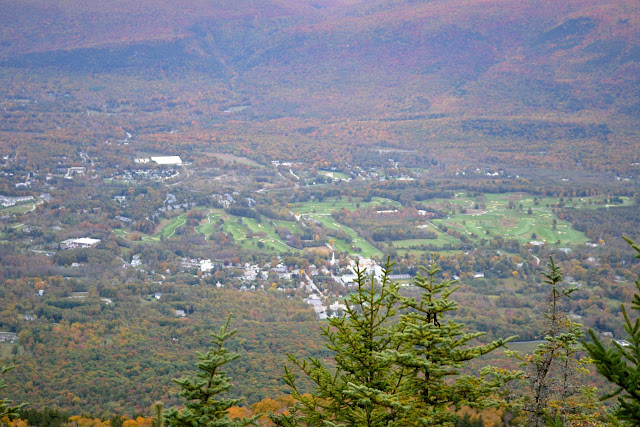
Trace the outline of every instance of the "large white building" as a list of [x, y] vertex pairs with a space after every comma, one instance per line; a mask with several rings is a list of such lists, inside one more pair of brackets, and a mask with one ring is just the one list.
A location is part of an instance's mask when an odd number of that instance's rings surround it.
[[151, 157], [151, 160], [156, 163], [160, 165], [182, 165], [182, 161], [180, 157], [178, 156], [160, 156], [158, 157]]
[[90, 248], [96, 245], [101, 241], [100, 239], [84, 238], [78, 238], [76, 239], [68, 239], [60, 243], [62, 249]]
[[148, 158], [138, 158], [134, 159], [134, 163], [148, 163], [151, 161], [159, 165], [168, 165], [166, 166], [182, 165], [183, 162], [179, 156], [155, 156]]

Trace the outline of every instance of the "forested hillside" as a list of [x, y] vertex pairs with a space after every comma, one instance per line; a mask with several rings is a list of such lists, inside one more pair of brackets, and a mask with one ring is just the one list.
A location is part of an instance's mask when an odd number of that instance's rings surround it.
[[[15, 132], [18, 119], [21, 132], [43, 132], [56, 136], [55, 127], [82, 129], [82, 135], [60, 135], [58, 139], [92, 138], [108, 114], [104, 136], [121, 137], [120, 126], [133, 133], [140, 143], [164, 140], [176, 149], [204, 148], [214, 141], [226, 149], [233, 147], [256, 159], [279, 158], [334, 162], [341, 158], [351, 162], [362, 148], [392, 147], [420, 151], [449, 165], [470, 165], [469, 158], [488, 165], [608, 171], [626, 175], [637, 173], [638, 152], [634, 149], [637, 138], [639, 36], [638, 2], [605, 0], [512, 2], [482, 1], [268, 2], [211, 2], [165, 3], [120, 2], [107, 9], [98, 1], [56, 4], [34, 1], [18, 4], [2, 2], [0, 10], [8, 19], [0, 39], [0, 57], [6, 73], [3, 131]], [[41, 116], [51, 102], [62, 103], [71, 116], [49, 120]], [[88, 109], [98, 112], [87, 127], [72, 117]], [[37, 98], [39, 107], [11, 100]], [[172, 130], [182, 131], [178, 140], [168, 132]], [[23, 136], [35, 142], [35, 134]]]

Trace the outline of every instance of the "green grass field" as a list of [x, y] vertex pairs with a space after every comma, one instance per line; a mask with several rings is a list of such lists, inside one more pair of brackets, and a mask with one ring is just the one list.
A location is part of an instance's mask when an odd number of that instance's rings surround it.
[[[466, 214], [457, 210], [449, 218], [432, 221], [438, 225], [443, 225], [458, 231], [473, 241], [478, 241], [483, 238], [490, 240], [492, 236], [500, 236], [505, 239], [516, 239], [522, 243], [533, 241], [542, 241], [548, 244], [573, 245], [587, 242], [588, 238], [583, 233], [573, 229], [569, 223], [559, 219], [553, 214], [552, 207], [559, 200], [543, 198], [535, 202], [533, 196], [517, 193], [508, 193], [504, 194], [486, 194], [486, 207], [478, 209], [473, 209], [476, 200], [460, 195], [449, 203], [466, 208]], [[556, 224], [554, 229], [554, 219]]]
[[234, 219], [228, 218], [226, 219], [223, 225], [224, 232], [231, 234], [234, 239], [239, 243], [246, 239], [246, 233], [247, 231], [244, 225], [240, 225], [237, 221], [238, 217], [231, 217]]
[[174, 234], [176, 229], [186, 223], [186, 214], [183, 213], [177, 217], [175, 217], [171, 220], [170, 224], [166, 226], [161, 230], [160, 234], [166, 238], [170, 238]]
[[34, 209], [34, 203], [24, 203], [26, 204], [22, 204], [4, 208], [0, 209], [0, 212], [5, 213], [12, 213], [21, 215], [31, 211]]
[[[294, 232], [299, 230], [296, 223], [284, 221], [271, 221], [264, 219], [259, 223], [257, 220], [250, 218], [242, 218], [231, 215], [220, 209], [209, 209], [207, 216], [199, 226], [195, 227], [196, 232], [208, 237], [217, 229], [219, 220], [223, 219], [222, 231], [232, 235], [234, 241], [244, 248], [256, 250], [259, 249], [276, 253], [294, 252], [299, 250], [290, 246], [280, 240], [275, 230], [276, 226], [285, 226]], [[262, 242], [263, 247], [260, 248], [258, 242]], [[263, 232], [267, 235], [260, 236]], [[237, 222], [240, 218], [241, 223]]]
[[[211, 221], [196, 227], [197, 231], [206, 235], [213, 231], [214, 223], [220, 218], [224, 219], [223, 231], [232, 235], [233, 239], [242, 247], [248, 249], [268, 251], [275, 253], [296, 252], [300, 250], [290, 246], [280, 238], [275, 227], [285, 227], [294, 235], [301, 235], [303, 230], [299, 222], [295, 221], [271, 220], [264, 218], [260, 221], [250, 218], [242, 218], [239, 224], [239, 218], [220, 210], [211, 209], [209, 216]], [[363, 202], [359, 199], [353, 199], [352, 201], [335, 199], [321, 202], [311, 202], [297, 205], [292, 208], [292, 212], [307, 220], [312, 219], [319, 221], [323, 226], [329, 229], [342, 231], [351, 237], [351, 245], [342, 239], [333, 239], [333, 248], [338, 251], [366, 257], [381, 256], [382, 252], [358, 235], [356, 231], [342, 224], [337, 223], [331, 216], [332, 212], [341, 209], [355, 210], [361, 207], [385, 204], [399, 206], [399, 204], [382, 198], [375, 198], [368, 202]], [[258, 241], [263, 247], [259, 248]]]
[[5, 344], [4, 342], [0, 344], [0, 360], [3, 359], [9, 358], [13, 349], [17, 344], [13, 343], [6, 342]]
[[340, 252], [348, 252], [349, 254], [362, 256], [366, 258], [370, 258], [376, 256], [383, 256], [382, 252], [373, 246], [367, 241], [358, 235], [356, 231], [342, 224], [337, 223], [332, 216], [324, 214], [324, 215], [319, 214], [313, 215], [313, 214], [308, 216], [320, 222], [327, 228], [342, 231], [349, 235], [352, 241], [351, 245], [359, 250], [354, 250], [345, 240], [339, 239], [335, 239], [333, 247], [336, 250]]
[[[275, 227], [266, 221], [259, 223], [254, 219], [248, 218], [241, 218], [228, 215], [222, 227], [224, 232], [232, 235], [234, 241], [244, 248], [247, 249], [267, 251], [275, 253], [298, 252], [299, 250], [288, 245], [280, 239], [275, 231]], [[261, 233], [267, 234], [261, 237]], [[238, 219], [241, 219], [241, 223], [239, 223]]]
[[318, 174], [327, 176], [327, 177], [335, 179], [346, 180], [350, 178], [351, 177], [347, 174], [341, 172], [325, 170], [320, 170], [319, 169]]
[[171, 238], [174, 234], [176, 229], [186, 223], [186, 213], [185, 213], [173, 218], [165, 225], [163, 227], [160, 232], [153, 235], [144, 236], [141, 241], [150, 242], [157, 242], [161, 241], [162, 237], [167, 238]]
[[[207, 209], [207, 217], [194, 230], [207, 238], [214, 232], [220, 219], [224, 220], [222, 230], [232, 236], [235, 242], [245, 249], [259, 250], [271, 252], [275, 254], [301, 251], [290, 246], [277, 235], [276, 227], [285, 227], [293, 234], [302, 234], [302, 226], [296, 221], [271, 220], [264, 218], [260, 221], [250, 218], [242, 218], [228, 214], [222, 209]], [[338, 251], [366, 257], [381, 256], [382, 252], [358, 235], [356, 231], [342, 224], [338, 224], [331, 216], [331, 212], [341, 209], [355, 210], [359, 207], [378, 206], [401, 206], [396, 202], [381, 198], [374, 198], [368, 202], [364, 202], [360, 199], [346, 200], [335, 199], [321, 202], [311, 202], [297, 205], [292, 208], [292, 213], [301, 215], [306, 219], [315, 219], [330, 229], [344, 231], [351, 239], [351, 244], [341, 239], [334, 239], [334, 249]], [[186, 214], [184, 213], [165, 222], [158, 233], [142, 237], [142, 241], [150, 243], [161, 241], [162, 236], [167, 239], [173, 237], [175, 230], [186, 223]], [[116, 229], [113, 233], [121, 237], [125, 237], [129, 235], [128, 231], [121, 229]]]
[[429, 225], [428, 230], [436, 233], [437, 239], [410, 239], [393, 241], [393, 246], [397, 249], [404, 249], [415, 248], [422, 245], [432, 248], [440, 248], [448, 244], [456, 245], [460, 243], [460, 240], [443, 232], [434, 226]]
[[[541, 197], [537, 199], [530, 195], [522, 193], [486, 194], [479, 197], [473, 197], [459, 191], [453, 199], [430, 199], [422, 203], [440, 210], [449, 211], [449, 217], [441, 219], [425, 220], [423, 226], [436, 233], [436, 239], [415, 239], [391, 241], [393, 247], [398, 251], [418, 256], [428, 251], [456, 254], [459, 250], [450, 250], [451, 246], [456, 246], [466, 239], [473, 244], [479, 244], [481, 239], [489, 241], [498, 236], [506, 240], [515, 239], [522, 243], [538, 241], [563, 247], [587, 242], [588, 238], [582, 233], [573, 229], [569, 223], [556, 217], [552, 211], [561, 200], [555, 198]], [[286, 227], [292, 235], [300, 235], [304, 232], [300, 221], [271, 220], [263, 217], [259, 220], [232, 216], [222, 209], [206, 209], [206, 217], [194, 230], [207, 238], [215, 231], [220, 219], [224, 220], [222, 230], [232, 236], [235, 242], [245, 249], [266, 251], [275, 254], [301, 251], [288, 245], [276, 232], [276, 227]], [[384, 256], [382, 252], [364, 239], [353, 229], [337, 222], [330, 213], [342, 209], [352, 210], [375, 207], [385, 209], [400, 207], [400, 203], [388, 199], [376, 197], [366, 203], [360, 198], [342, 198], [291, 205], [291, 213], [301, 217], [302, 222], [312, 219], [322, 224], [325, 228], [346, 233], [352, 242], [343, 239], [331, 238], [333, 250], [366, 257]], [[186, 214], [184, 213], [164, 223], [158, 234], [142, 237], [144, 242], [159, 242], [163, 235], [166, 240], [173, 237], [176, 229], [186, 224]], [[565, 206], [580, 208], [592, 208], [603, 207], [602, 198], [575, 198], [562, 200]], [[460, 233], [460, 238], [440, 231], [440, 225]], [[129, 233], [125, 230], [115, 229], [114, 234], [124, 237]], [[612, 206], [631, 205], [631, 198], [623, 198], [623, 203]]]
[[343, 224], [337, 223], [331, 215], [332, 212], [342, 209], [352, 210], [377, 206], [396, 207], [402, 206], [401, 204], [392, 200], [378, 197], [374, 197], [370, 201], [365, 202], [358, 198], [354, 198], [350, 201], [347, 199], [336, 199], [319, 202], [310, 202], [294, 206], [294, 212], [301, 215], [306, 218], [311, 218], [318, 221], [326, 228], [344, 232], [351, 238], [351, 245], [342, 239], [334, 239], [333, 248], [338, 251], [370, 258], [376, 256], [383, 256], [382, 252], [376, 248], [363, 238], [353, 229]]
[[[262, 221], [259, 223], [254, 219], [245, 218], [244, 222], [250, 231], [256, 234], [261, 234], [265, 232], [266, 236], [255, 236], [253, 240], [261, 241], [264, 245], [265, 248], [268, 248], [276, 252], [298, 251], [298, 249], [290, 246], [285, 242], [281, 240], [275, 230], [275, 222], [273, 226], [267, 222], [269, 221]], [[296, 228], [290, 226], [289, 229], [293, 231], [292, 228]], [[297, 224], [291, 223], [289, 225], [295, 225]]]
[[213, 232], [216, 226], [217, 221], [221, 218], [222, 214], [222, 210], [214, 209], [209, 209], [207, 217], [199, 226], [195, 227], [196, 232], [200, 233], [206, 237], [210, 236]]
[[129, 181], [119, 180], [106, 178], [102, 181], [106, 184], [110, 184], [123, 185], [130, 186], [132, 185]]
[[602, 207], [608, 207], [629, 206], [633, 204], [633, 198], [621, 196], [623, 197], [619, 197], [623, 200], [623, 204], [595, 204], [597, 203], [588, 204], [589, 200], [593, 201], [596, 198], [575, 198], [570, 202], [566, 203], [567, 208], [568, 207], [584, 208], [591, 209], [596, 209]]

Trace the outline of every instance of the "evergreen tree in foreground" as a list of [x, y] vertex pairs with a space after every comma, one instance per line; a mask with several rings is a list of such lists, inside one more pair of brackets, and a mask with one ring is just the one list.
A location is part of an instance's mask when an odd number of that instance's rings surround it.
[[240, 357], [239, 353], [230, 353], [224, 346], [225, 342], [235, 334], [237, 330], [229, 330], [230, 315], [218, 333], [211, 333], [212, 338], [211, 342], [212, 346], [205, 354], [197, 352], [197, 356], [200, 361], [196, 365], [199, 370], [194, 377], [185, 377], [174, 381], [182, 388], [180, 395], [186, 399], [185, 408], [180, 411], [174, 408], [170, 409], [164, 416], [167, 426], [212, 427], [240, 427], [252, 424], [255, 418], [235, 420], [229, 418], [228, 409], [242, 401], [242, 399], [229, 399], [219, 398], [218, 395], [227, 391], [232, 387], [231, 380], [220, 367]]
[[[20, 409], [25, 405], [23, 404], [16, 406], [11, 406], [11, 401], [8, 399], [0, 399], [0, 426], [4, 425], [4, 420], [11, 420], [19, 418], [19, 413]], [[6, 367], [0, 366], [0, 375], [4, 374], [9, 371], [13, 369], [13, 367]], [[6, 388], [3, 378], [0, 378], [0, 391]]]
[[[623, 304], [621, 307], [624, 318], [624, 327], [628, 336], [626, 341], [630, 344], [623, 345], [615, 341], [612, 346], [606, 348], [590, 329], [589, 334], [594, 342], [590, 343], [583, 342], [584, 346], [593, 360], [599, 373], [617, 386], [616, 390], [605, 398], [617, 396], [618, 402], [616, 409], [616, 416], [621, 420], [627, 421], [634, 425], [640, 425], [640, 317], [632, 321]], [[640, 294], [635, 292], [630, 309], [640, 312]], [[623, 237], [633, 248], [637, 252], [636, 257], [640, 259], [640, 246], [628, 238]], [[636, 280], [635, 285], [640, 292], [640, 281]]]
[[426, 270], [427, 276], [418, 275], [413, 283], [422, 291], [420, 300], [400, 296], [398, 285], [388, 280], [392, 265], [387, 261], [381, 282], [366, 277], [365, 272], [357, 269], [356, 292], [348, 296], [346, 317], [329, 319], [329, 326], [323, 331], [329, 350], [333, 352], [336, 366], [327, 367], [318, 359], [302, 360], [294, 356], [288, 356], [293, 364], [312, 381], [315, 390], [310, 394], [302, 394], [296, 386], [296, 377], [291, 369], [285, 368], [285, 381], [291, 388], [293, 396], [298, 402], [288, 415], [269, 415], [275, 423], [282, 426], [413, 426], [453, 425], [457, 417], [452, 410], [465, 405], [475, 408], [494, 406], [499, 403], [498, 390], [518, 374], [485, 368], [479, 377], [458, 373], [467, 362], [504, 345], [509, 340], [499, 340], [489, 344], [469, 347], [467, 343], [483, 334], [463, 332], [463, 324], [444, 320], [445, 313], [457, 309], [457, 304], [448, 298], [456, 289], [451, 281], [436, 282], [435, 277], [439, 270], [434, 266]]
[[499, 339], [488, 344], [472, 346], [468, 343], [485, 334], [464, 332], [464, 324], [445, 319], [445, 313], [456, 310], [458, 304], [449, 298], [458, 288], [453, 281], [437, 281], [436, 276], [440, 271], [434, 264], [428, 269], [421, 267], [426, 276], [418, 274], [412, 283], [422, 291], [420, 299], [400, 297], [403, 312], [395, 338], [401, 345], [398, 350], [388, 350], [382, 355], [403, 371], [405, 377], [400, 391], [408, 405], [403, 425], [420, 425], [424, 426], [445, 425], [455, 422], [457, 417], [450, 409], [465, 406], [477, 409], [497, 406], [504, 403], [499, 394], [505, 383], [518, 377], [520, 373], [496, 369], [488, 366], [481, 369], [478, 375], [461, 375], [460, 371], [470, 361], [501, 347], [515, 338]]
[[365, 270], [355, 267], [357, 292], [352, 293], [345, 302], [346, 308], [344, 317], [329, 319], [329, 326], [323, 329], [322, 333], [327, 342], [327, 348], [333, 352], [336, 366], [327, 367], [318, 359], [303, 360], [293, 355], [288, 355], [290, 361], [312, 381], [315, 391], [311, 394], [303, 394], [296, 385], [296, 376], [290, 368], [285, 367], [284, 381], [291, 389], [291, 394], [297, 402], [288, 415], [270, 414], [270, 418], [279, 426], [325, 426], [330, 425], [367, 426], [389, 425], [399, 419], [405, 408], [399, 394], [400, 388], [404, 380], [404, 372], [380, 355], [385, 351], [398, 346], [396, 335], [399, 327], [391, 321], [396, 312], [398, 297], [398, 285], [390, 282], [391, 264], [388, 260], [379, 285], [373, 276], [367, 277]]
[[602, 425], [598, 411], [600, 406], [595, 398], [597, 388], [585, 384], [585, 379], [590, 373], [587, 367], [591, 359], [578, 356], [581, 349], [580, 340], [584, 335], [581, 324], [572, 321], [561, 307], [563, 300], [568, 298], [578, 288], [562, 286], [563, 278], [562, 271], [550, 256], [549, 271], [544, 274], [545, 282], [549, 287], [548, 304], [542, 333], [544, 340], [531, 355], [521, 356], [516, 352], [506, 352], [521, 361], [520, 365], [525, 371], [524, 385], [527, 392], [523, 408], [528, 414], [527, 425], [538, 427], [547, 426], [567, 426], [571, 425], [590, 426]]

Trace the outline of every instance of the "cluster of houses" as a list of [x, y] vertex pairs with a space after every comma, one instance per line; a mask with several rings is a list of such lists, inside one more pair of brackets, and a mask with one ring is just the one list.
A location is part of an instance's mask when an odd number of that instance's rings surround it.
[[[197, 204], [195, 202], [183, 203], [177, 202], [176, 196], [170, 193], [168, 193], [164, 201], [164, 206], [158, 208], [156, 212], [153, 213], [149, 219], [154, 220], [160, 217], [161, 214], [181, 209], [187, 210], [195, 208]], [[131, 226], [135, 221], [131, 218], [120, 215], [117, 215], [113, 218], [127, 225]], [[114, 200], [121, 206], [125, 206], [127, 204], [127, 200], [126, 196], [120, 196], [114, 196]]]
[[0, 342], [7, 342], [12, 343], [16, 342], [18, 339], [18, 335], [12, 332], [1, 332], [0, 330]]
[[312, 307], [317, 315], [318, 319], [322, 320], [333, 317], [341, 317], [345, 315], [347, 308], [345, 304], [337, 301], [332, 304], [328, 302], [328, 305], [323, 297], [315, 294], [311, 294], [304, 301]]
[[33, 196], [12, 197], [8, 196], [0, 195], [0, 205], [3, 207], [9, 207], [14, 206], [18, 204], [30, 202], [34, 200]]
[[181, 262], [181, 267], [186, 270], [190, 270], [195, 268], [199, 269], [203, 273], [208, 273], [215, 268], [215, 264], [212, 260], [208, 259], [199, 259], [183, 258]]
[[[320, 267], [312, 264], [305, 270], [298, 270], [280, 263], [274, 266], [269, 263], [262, 266], [256, 264], [246, 263], [242, 265], [228, 265], [208, 259], [190, 258], [183, 258], [181, 264], [182, 270], [197, 270], [208, 276], [216, 268], [235, 269], [242, 273], [237, 278], [242, 283], [241, 290], [254, 290], [258, 288], [255, 283], [258, 278], [266, 282], [270, 274], [275, 274], [281, 280], [296, 280], [295, 284], [298, 289], [308, 293], [308, 297], [303, 300], [311, 305], [319, 319], [324, 319], [334, 316], [342, 316], [346, 307], [340, 302], [329, 302], [314, 283], [313, 278], [320, 275], [331, 277], [335, 282], [349, 287], [354, 285], [357, 278], [357, 271], [365, 272], [369, 277], [374, 276], [376, 280], [381, 281], [384, 272], [382, 266], [378, 265], [375, 260], [365, 258], [351, 259], [341, 275], [336, 275], [324, 266]], [[408, 279], [409, 275], [392, 275], [391, 280]], [[337, 262], [333, 255], [328, 265], [337, 267]], [[278, 286], [277, 290], [284, 292], [284, 288]], [[220, 283], [215, 286], [222, 287]]]
[[176, 168], [183, 165], [182, 159], [178, 156], [155, 156], [151, 157], [134, 158], [134, 164], [142, 165], [152, 163], [165, 167], [157, 169], [144, 168], [138, 169], [126, 170], [123, 172], [112, 173], [111, 178], [116, 179], [120, 179], [127, 182], [136, 182], [137, 180], [148, 179], [155, 181], [164, 181], [178, 176], [179, 174]]
[[117, 215], [116, 214], [115, 219], [129, 225], [133, 224], [133, 220], [130, 218], [119, 215]]
[[195, 208], [197, 204], [194, 202], [185, 203], [181, 203], [177, 202], [177, 198], [174, 194], [168, 193], [164, 201], [163, 202], [165, 206], [158, 208], [157, 212], [153, 213], [150, 219], [153, 220], [159, 217], [161, 213], [174, 211], [177, 210], [182, 209], [186, 210]]
[[225, 265], [221, 262], [213, 261], [209, 259], [191, 258], [183, 258], [181, 262], [181, 266], [183, 270], [191, 270], [196, 269], [206, 274], [210, 273], [216, 266], [227, 269], [238, 268], [242, 268], [243, 274], [237, 278], [243, 282], [252, 282], [260, 278], [263, 280], [267, 279], [270, 271], [275, 272], [279, 278], [287, 280], [292, 279], [292, 274], [285, 265], [279, 264], [275, 267], [271, 268], [270, 264], [266, 264], [262, 267], [257, 264], [246, 263], [241, 266]]
[[233, 192], [233, 194], [228, 193], [222, 194], [214, 194], [210, 196], [219, 203], [225, 208], [228, 208], [231, 204], [235, 203], [235, 200], [233, 196], [237, 196], [240, 194], [237, 192]]
[[[150, 179], [156, 181], [161, 181], [169, 179], [179, 175], [180, 174], [172, 169], [164, 169], [160, 170], [150, 169], [138, 169], [134, 170], [128, 170], [122, 173], [121, 178], [125, 181], [129, 182], [133, 182], [137, 179]], [[121, 177], [117, 173], [114, 177]]]
[[85, 167], [69, 167], [66, 172], [65, 176], [63, 177], [66, 179], [73, 179], [74, 174], [75, 175], [83, 175], [87, 172]]

